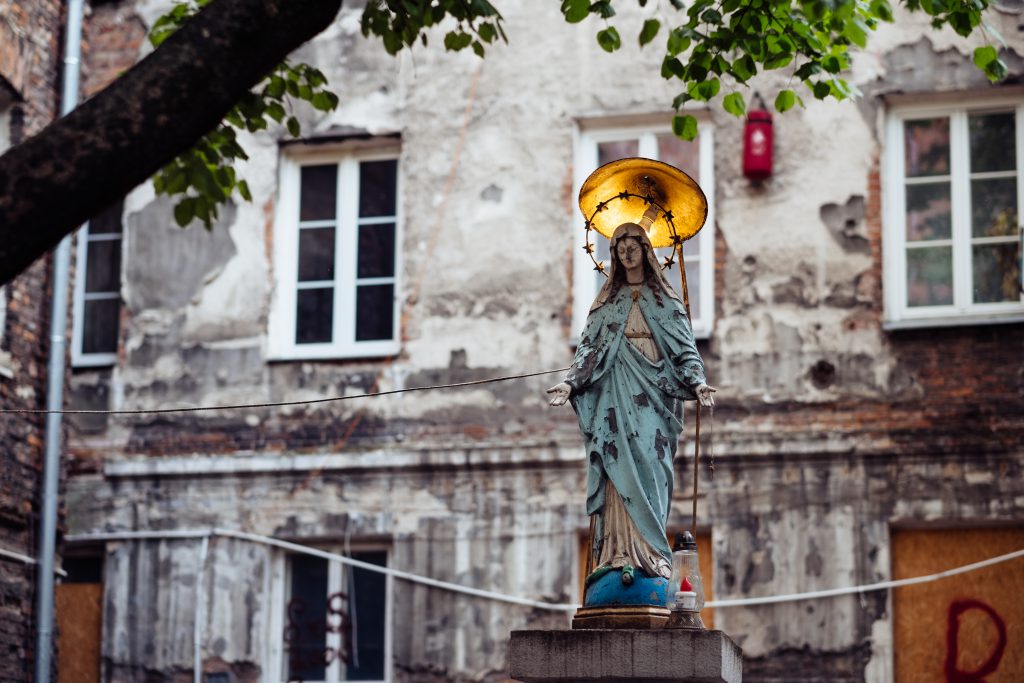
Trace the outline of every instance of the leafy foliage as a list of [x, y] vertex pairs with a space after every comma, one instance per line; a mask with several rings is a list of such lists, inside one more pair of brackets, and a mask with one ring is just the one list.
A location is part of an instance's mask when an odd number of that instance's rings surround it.
[[[235, 105], [216, 128], [154, 175], [153, 184], [157, 194], [179, 197], [173, 211], [176, 222], [183, 228], [198, 218], [208, 230], [218, 217], [219, 207], [228, 202], [235, 192], [246, 201], [252, 200], [248, 185], [235, 171], [235, 162], [249, 158], [237, 138], [237, 129], [252, 132], [268, 129], [272, 125], [283, 125], [291, 137], [300, 138], [301, 126], [294, 113], [295, 101], [304, 101], [319, 111], [332, 111], [338, 106], [338, 97], [328, 89], [325, 74], [308, 64], [284, 61]], [[485, 55], [485, 46], [499, 40], [507, 40], [498, 11], [488, 0], [369, 0], [364, 8], [361, 25], [363, 36], [380, 36], [386, 50], [393, 55], [419, 41], [425, 46], [428, 42], [426, 30], [448, 18], [455, 19], [455, 27], [446, 33], [443, 44], [447, 50], [454, 51], [470, 48], [481, 58]], [[212, 0], [176, 0], [175, 5], [155, 22], [149, 34], [150, 43], [157, 48], [187, 21]], [[610, 52], [620, 46], [618, 35], [612, 27], [604, 39]]]
[[[321, 111], [330, 111], [337, 107], [338, 97], [326, 88], [327, 80], [323, 73], [308, 64], [295, 64], [285, 61], [279, 65], [233, 107], [218, 126], [202, 138], [191, 148], [162, 168], [152, 179], [156, 193], [179, 198], [173, 211], [176, 222], [183, 228], [198, 218], [209, 231], [218, 217], [219, 207], [229, 201], [235, 191], [245, 201], [253, 200], [247, 182], [238, 176], [234, 168], [235, 162], [249, 158], [238, 141], [236, 130], [255, 132], [276, 124], [285, 126], [291, 136], [298, 137], [301, 133], [300, 123], [292, 113], [295, 100], [304, 101]], [[154, 23], [149, 36], [150, 41], [156, 48], [194, 14], [212, 0], [190, 0], [176, 5]]]
[[[682, 109], [690, 101], [710, 102], [722, 94], [722, 108], [738, 118], [746, 114], [746, 100], [742, 91], [758, 73], [777, 70], [789, 75], [789, 83], [775, 94], [774, 108], [781, 113], [805, 102], [793, 89], [797, 82], [814, 98], [844, 100], [860, 94], [843, 76], [850, 68], [850, 48], [863, 47], [880, 22], [893, 22], [891, 0], [655, 0], [655, 15], [645, 19], [637, 39], [642, 48], [663, 35], [664, 52], [660, 71], [663, 78], [681, 81], [680, 92], [672, 102], [677, 113], [671, 124], [675, 133], [686, 140], [697, 136], [697, 120]], [[157, 193], [180, 197], [173, 214], [182, 227], [198, 218], [209, 230], [221, 206], [235, 194], [252, 201], [246, 181], [236, 175], [233, 164], [248, 157], [236, 138], [238, 129], [254, 132], [282, 124], [294, 138], [302, 133], [294, 112], [295, 101], [303, 101], [320, 111], [335, 110], [339, 99], [327, 87], [325, 75], [310, 65], [283, 62], [238, 103], [218, 126], [192, 148], [159, 171], [153, 180]], [[469, 49], [482, 58], [488, 45], [507, 40], [500, 14], [490, 0], [367, 0], [361, 19], [362, 35], [379, 37], [388, 53], [394, 55], [419, 43], [427, 46], [429, 29], [445, 23], [444, 47], [452, 52]], [[981, 26], [1000, 43], [1003, 38], [981, 22], [989, 0], [902, 0], [906, 9], [927, 13], [934, 28], [949, 26], [965, 37]], [[593, 15], [603, 22], [595, 37], [599, 46], [610, 54], [622, 48], [622, 37], [611, 21], [616, 15], [615, 0], [558, 0], [566, 22], [577, 24]], [[149, 39], [156, 48], [210, 0], [175, 0], [175, 6], [153, 24]], [[973, 61], [993, 83], [1005, 78], [1008, 71], [995, 46], [987, 45], [974, 50]], [[635, 0], [641, 9], [647, 7], [649, 0]]]
[[[682, 81], [680, 94], [672, 101], [677, 113], [672, 125], [678, 136], [691, 140], [697, 134], [696, 119], [680, 110], [689, 101], [709, 102], [724, 92], [722, 107], [737, 118], [746, 114], [745, 100], [741, 92], [758, 73], [780, 69], [789, 75], [790, 85], [776, 93], [774, 108], [782, 113], [804, 102], [791, 86], [798, 81], [813, 98], [842, 100], [859, 96], [859, 90], [842, 76], [850, 67], [850, 48], [864, 48], [872, 31], [882, 22], [893, 22], [891, 0], [658, 0], [658, 18], [646, 19], [637, 39], [641, 47], [650, 44], [666, 24], [661, 76]], [[969, 35], [980, 26], [989, 0], [903, 0], [906, 9], [927, 13], [934, 28], [949, 26], [962, 36]], [[561, 9], [567, 22], [577, 23], [594, 14], [605, 22], [596, 35], [599, 45], [609, 53], [622, 46], [617, 33], [608, 20], [616, 14], [611, 0], [562, 0]], [[1003, 79], [1009, 72], [994, 46], [988, 45], [975, 49], [972, 59], [993, 83]], [[1000, 43], [1002, 38], [990, 27], [983, 28]], [[649, 0], [635, 0], [642, 9]]]
[[418, 41], [424, 46], [428, 45], [426, 30], [441, 23], [447, 18], [455, 20], [456, 26], [445, 34], [444, 45], [447, 50], [458, 51], [468, 48], [482, 58], [485, 53], [485, 46], [498, 40], [507, 41], [500, 13], [488, 0], [369, 0], [364, 9], [361, 20], [361, 29], [364, 37], [379, 36], [388, 54], [395, 55], [405, 47], [412, 47]]

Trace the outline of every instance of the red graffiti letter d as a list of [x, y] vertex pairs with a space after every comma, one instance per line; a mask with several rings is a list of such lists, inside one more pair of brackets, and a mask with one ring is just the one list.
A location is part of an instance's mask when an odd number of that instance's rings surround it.
[[[995, 672], [1004, 653], [1007, 643], [1007, 634], [1005, 622], [993, 608], [987, 604], [976, 599], [952, 601], [949, 609], [947, 627], [947, 653], [945, 663], [945, 674], [947, 683], [985, 683], [984, 677]], [[998, 642], [986, 661], [974, 671], [964, 672], [957, 668], [958, 643], [960, 615], [971, 609], [977, 609], [986, 613], [995, 625], [998, 635]]]

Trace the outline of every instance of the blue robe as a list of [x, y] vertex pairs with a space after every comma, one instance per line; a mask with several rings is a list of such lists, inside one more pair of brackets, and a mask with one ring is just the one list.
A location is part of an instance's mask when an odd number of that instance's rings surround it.
[[[577, 414], [588, 455], [587, 513], [597, 516], [594, 543], [601, 543], [606, 481], [611, 480], [637, 530], [652, 548], [671, 563], [671, 552], [665, 533], [673, 486], [673, 460], [682, 423], [676, 408], [676, 400], [696, 400], [696, 387], [705, 382], [704, 367], [695, 345], [692, 329], [681, 302], [662, 293], [660, 305], [650, 287], [641, 287], [638, 302], [662, 358], [656, 362], [649, 361], [625, 336], [626, 319], [633, 304], [630, 287], [625, 287], [590, 314], [566, 381], [572, 388], [570, 399]], [[600, 547], [591, 549], [599, 557]]]

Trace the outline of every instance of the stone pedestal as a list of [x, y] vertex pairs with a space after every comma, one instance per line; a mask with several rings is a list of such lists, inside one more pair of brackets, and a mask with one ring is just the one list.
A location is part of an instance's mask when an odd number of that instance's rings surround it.
[[742, 676], [742, 650], [722, 631], [695, 631], [678, 629], [616, 630], [533, 630], [512, 632], [510, 646], [510, 677], [523, 683], [583, 683], [588, 682], [627, 683], [740, 683]]

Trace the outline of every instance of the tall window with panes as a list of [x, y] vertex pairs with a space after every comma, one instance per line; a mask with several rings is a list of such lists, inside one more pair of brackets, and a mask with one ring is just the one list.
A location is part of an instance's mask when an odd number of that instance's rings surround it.
[[81, 367], [110, 365], [115, 362], [119, 335], [121, 272], [123, 201], [117, 201], [92, 218], [78, 233], [73, 315], [72, 361], [75, 366]]
[[891, 114], [888, 131], [885, 244], [887, 314], [891, 323], [916, 323], [996, 320], [1024, 314], [1024, 291], [1022, 287], [1020, 206], [1024, 191], [1019, 169], [1022, 156], [1022, 126], [1024, 107], [1016, 103], [980, 102], [970, 107], [900, 109]]
[[[644, 157], [662, 161], [682, 170], [699, 183], [709, 202], [708, 218], [703, 229], [683, 245], [693, 330], [697, 338], [708, 338], [713, 326], [714, 302], [714, 200], [712, 131], [709, 124], [702, 122], [698, 137], [692, 141], [682, 141], [665, 126], [587, 127], [580, 132], [576, 156], [576, 195], [589, 174], [601, 165], [629, 157]], [[573, 235], [581, 248], [574, 250], [574, 291], [573, 326], [577, 334], [583, 329], [590, 306], [606, 277], [594, 269], [594, 263], [583, 249], [583, 219], [577, 215], [572, 225]], [[607, 264], [610, 258], [609, 241], [600, 235], [595, 235], [595, 258]], [[681, 285], [677, 259], [671, 268], [665, 270], [664, 274], [673, 287], [680, 291]], [[672, 252], [671, 248], [657, 250], [661, 261]]]
[[395, 154], [288, 160], [283, 164], [280, 198], [275, 231], [276, 294], [270, 322], [271, 355], [282, 358], [365, 357], [392, 355], [398, 351], [397, 273], [398, 269], [398, 163]]
[[[281, 681], [302, 681], [306, 683], [335, 683], [339, 681], [385, 681], [389, 679], [390, 658], [388, 578], [382, 573], [304, 554], [287, 556], [284, 583], [282, 616]], [[387, 553], [383, 550], [350, 553], [351, 558], [374, 565], [387, 566]]]

